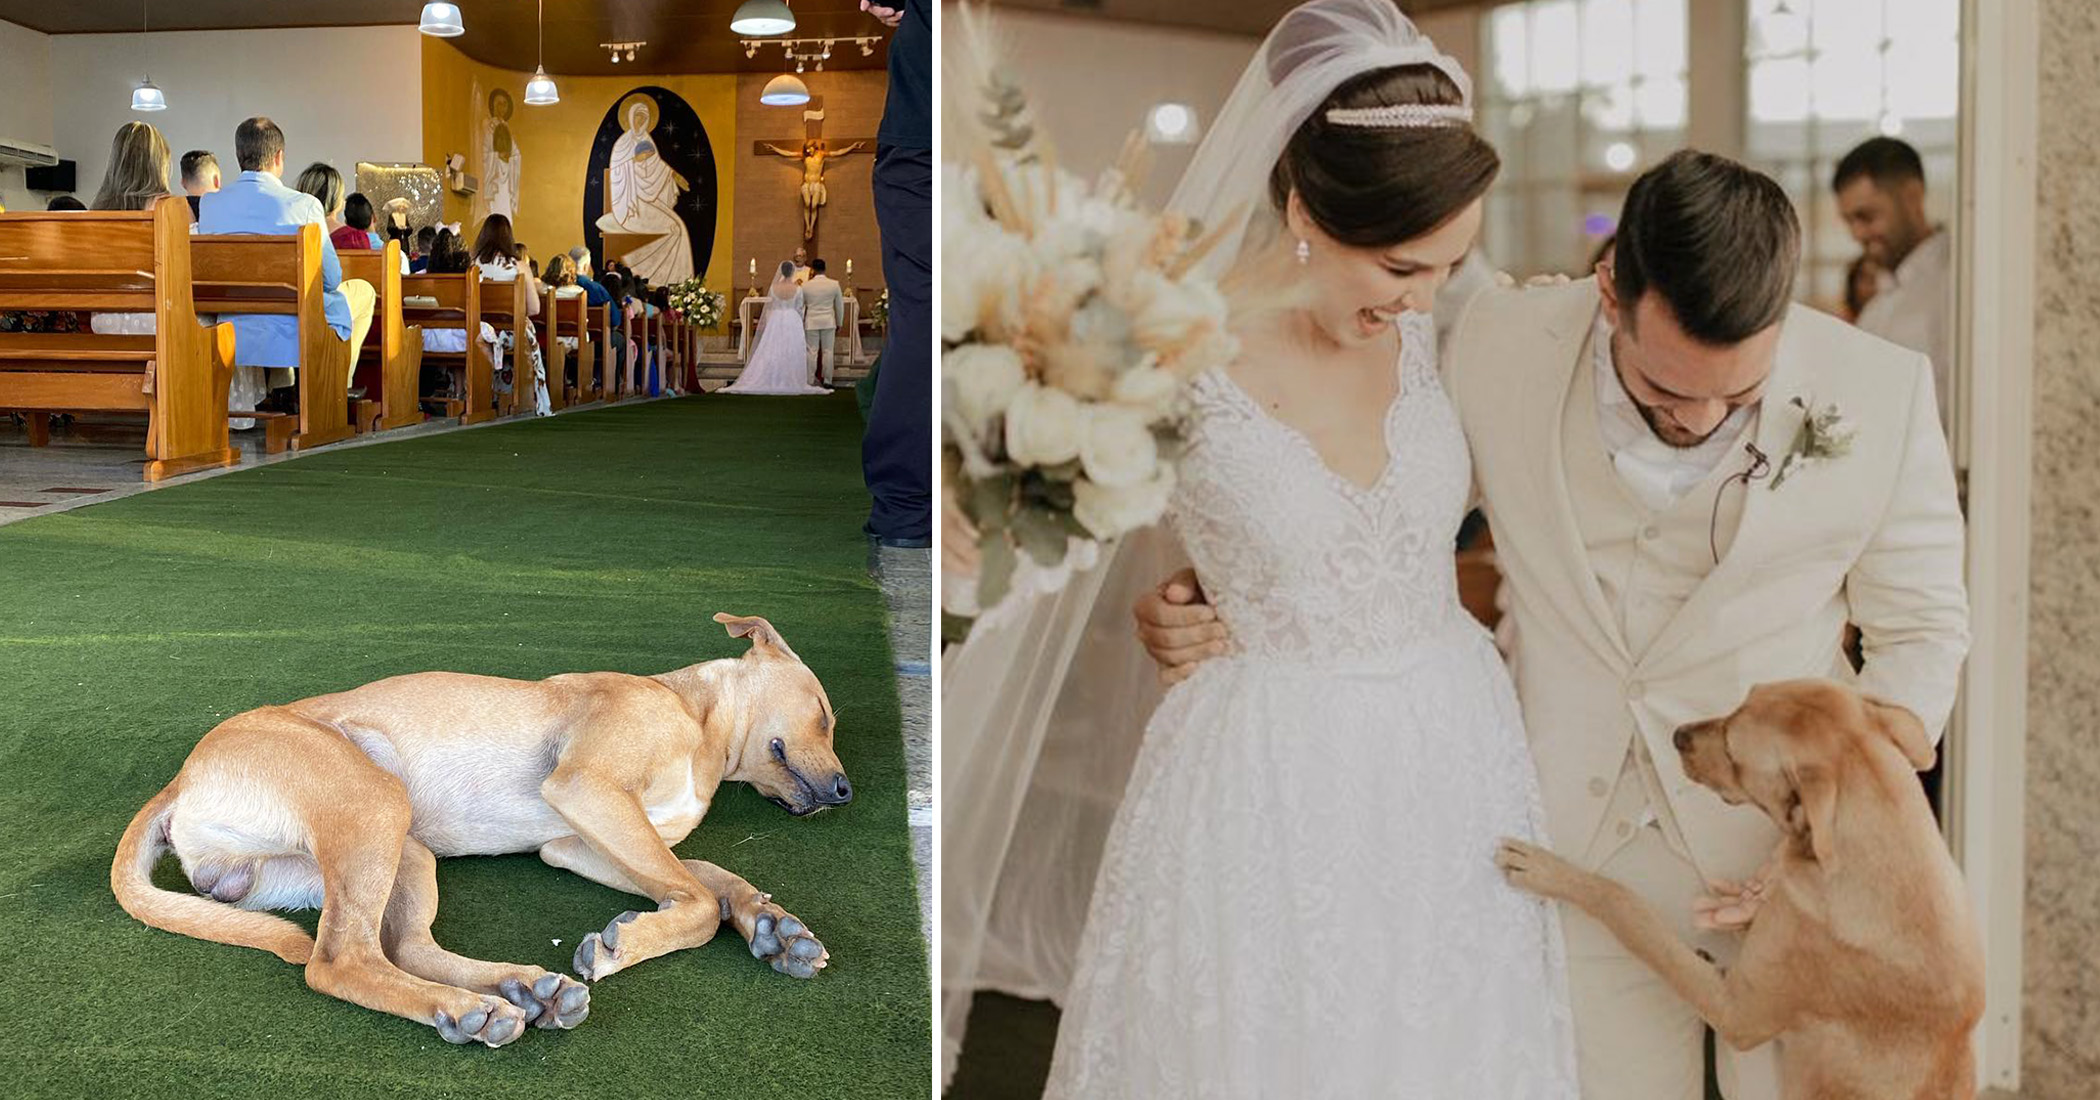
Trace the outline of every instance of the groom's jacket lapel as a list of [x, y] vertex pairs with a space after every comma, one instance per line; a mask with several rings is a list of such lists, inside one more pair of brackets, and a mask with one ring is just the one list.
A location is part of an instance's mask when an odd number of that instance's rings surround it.
[[[1501, 305], [1495, 316], [1460, 319], [1454, 380], [1490, 518], [1499, 557], [1523, 557], [1536, 573], [1561, 572], [1566, 583], [1539, 587], [1539, 594], [1609, 666], [1625, 674], [1635, 663], [1593, 571], [1567, 488], [1563, 424], [1566, 402], [1581, 366], [1599, 299], [1593, 278], [1574, 283], [1478, 295], [1472, 305]], [[1505, 327], [1509, 293], [1522, 295], [1528, 315]], [[1526, 494], [1518, 498], [1508, 490], [1520, 486]]]
[[[1774, 367], [1762, 399], [1753, 442], [1767, 462], [1762, 477], [1730, 483], [1722, 492], [1745, 494], [1737, 532], [1727, 552], [1690, 595], [1638, 663], [1637, 672], [1659, 676], [1712, 659], [1731, 643], [1725, 635], [1712, 629], [1721, 608], [1728, 600], [1744, 594], [1744, 582], [1788, 545], [1788, 509], [1800, 509], [1808, 504], [1799, 494], [1791, 499], [1773, 489], [1773, 480], [1804, 419], [1803, 411], [1792, 403], [1797, 396], [1806, 401], [1804, 330], [1821, 318], [1802, 306], [1792, 306], [1775, 355]], [[1739, 447], [1722, 462], [1731, 471], [1748, 470], [1754, 462], [1746, 448]]]

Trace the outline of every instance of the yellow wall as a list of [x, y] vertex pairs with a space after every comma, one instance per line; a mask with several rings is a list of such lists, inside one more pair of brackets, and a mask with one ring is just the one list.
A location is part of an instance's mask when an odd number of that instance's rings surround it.
[[[474, 138], [487, 106], [473, 102], [473, 84], [478, 78], [483, 98], [495, 87], [507, 88], [516, 106], [509, 125], [521, 155], [519, 208], [515, 223], [516, 236], [543, 265], [549, 257], [582, 243], [583, 194], [591, 147], [604, 116], [625, 93], [642, 84], [654, 84], [678, 93], [693, 109], [707, 131], [717, 170], [717, 218], [707, 280], [712, 289], [727, 290], [738, 284], [733, 249], [735, 174], [738, 155], [735, 75], [636, 75], [616, 77], [555, 76], [561, 101], [547, 106], [524, 106], [524, 86], [530, 74], [487, 66], [469, 58], [443, 39], [423, 38], [424, 162], [441, 169], [449, 153], [465, 154], [470, 174], [481, 175]], [[471, 198], [446, 192], [444, 218], [462, 223], [471, 239]]]

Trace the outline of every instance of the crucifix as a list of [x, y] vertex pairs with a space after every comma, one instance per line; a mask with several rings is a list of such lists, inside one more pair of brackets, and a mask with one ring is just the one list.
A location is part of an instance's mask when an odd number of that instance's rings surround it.
[[805, 135], [799, 146], [785, 146], [763, 141], [754, 142], [754, 155], [763, 156], [770, 154], [801, 162], [803, 173], [800, 195], [803, 212], [804, 241], [814, 241], [820, 209], [829, 202], [824, 176], [825, 165], [831, 159], [853, 154], [872, 144], [872, 139], [858, 139], [842, 147], [833, 147], [821, 130], [825, 115], [821, 97], [813, 97], [804, 109]]

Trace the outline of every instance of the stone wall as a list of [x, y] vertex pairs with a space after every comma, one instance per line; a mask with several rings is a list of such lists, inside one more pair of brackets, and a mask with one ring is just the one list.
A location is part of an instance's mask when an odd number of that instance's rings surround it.
[[2041, 26], [2034, 424], [2032, 608], [2027, 766], [2027, 894], [2024, 954], [2025, 994], [2021, 1095], [2030, 1100], [2082, 1100], [2100, 1091], [2100, 878], [2094, 856], [2100, 849], [2100, 656], [2092, 641], [2100, 632], [2100, 421], [2100, 206], [2100, 86], [2100, 5], [2086, 0], [2044, 0]]
[[[820, 215], [811, 255], [826, 259], [831, 277], [847, 284], [846, 263], [851, 258], [865, 304], [882, 287], [880, 239], [870, 190], [875, 144], [887, 93], [887, 73], [879, 70], [801, 73], [812, 95], [821, 97], [826, 114], [822, 131], [834, 149], [866, 138], [864, 149], [826, 164], [827, 204]], [[802, 242], [801, 163], [768, 153], [754, 153], [755, 142], [764, 141], [787, 146], [798, 146], [804, 132], [803, 108], [765, 106], [758, 97], [772, 74], [741, 74], [737, 88], [736, 219], [733, 235], [735, 287], [741, 291], [750, 287], [749, 266], [755, 258], [762, 280]]]

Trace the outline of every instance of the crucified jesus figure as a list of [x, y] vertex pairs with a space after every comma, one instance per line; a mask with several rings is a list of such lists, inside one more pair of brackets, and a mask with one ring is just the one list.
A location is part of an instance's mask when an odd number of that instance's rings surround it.
[[828, 194], [824, 180], [824, 169], [827, 159], [849, 155], [862, 149], [867, 143], [860, 140], [839, 149], [831, 149], [823, 138], [812, 138], [803, 142], [799, 148], [763, 143], [765, 148], [782, 157], [802, 161], [804, 176], [800, 191], [804, 216], [804, 240], [813, 240], [819, 211], [828, 202]]

